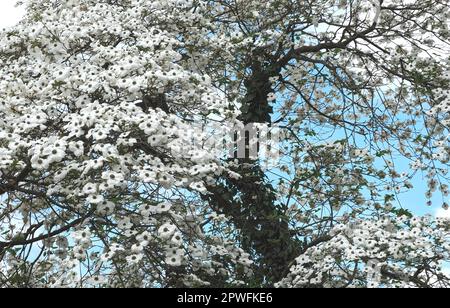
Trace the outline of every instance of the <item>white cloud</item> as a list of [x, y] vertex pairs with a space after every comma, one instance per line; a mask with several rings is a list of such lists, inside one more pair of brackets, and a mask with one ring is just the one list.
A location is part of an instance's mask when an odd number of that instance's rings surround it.
[[444, 266], [442, 270], [443, 274], [449, 277], [450, 277], [450, 264], [449, 266], [448, 264]]
[[442, 208], [439, 208], [436, 212], [435, 216], [441, 218], [450, 218], [450, 210], [446, 210]]
[[3, 29], [8, 27], [13, 26], [19, 21], [24, 14], [25, 11], [23, 7], [16, 7], [15, 5], [17, 1], [18, 0], [1, 0], [0, 5], [0, 29]]

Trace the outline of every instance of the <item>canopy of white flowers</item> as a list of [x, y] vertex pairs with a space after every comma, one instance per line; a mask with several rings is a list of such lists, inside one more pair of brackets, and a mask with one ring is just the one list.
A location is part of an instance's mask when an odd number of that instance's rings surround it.
[[[450, 287], [450, 278], [444, 274], [443, 267], [450, 258], [450, 220], [418, 217], [394, 205], [398, 193], [412, 188], [412, 179], [421, 171], [427, 178], [429, 199], [438, 191], [448, 198], [449, 129], [449, 100], [450, 1], [254, 0], [101, 0], [26, 0], [27, 13], [21, 23], [0, 33], [0, 287], [162, 287], [187, 286], [370, 287]], [[213, 130], [206, 127], [253, 123], [275, 123], [286, 131], [280, 146], [280, 163], [264, 173], [255, 160], [226, 158]], [[411, 165], [405, 172], [398, 170], [394, 159], [400, 156]]]

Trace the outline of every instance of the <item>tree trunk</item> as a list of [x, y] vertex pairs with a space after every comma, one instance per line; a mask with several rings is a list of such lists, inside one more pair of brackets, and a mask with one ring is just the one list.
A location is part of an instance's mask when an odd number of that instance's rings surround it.
[[[229, 217], [235, 225], [241, 232], [243, 248], [253, 253], [256, 262], [255, 266], [257, 283], [261, 286], [271, 286], [286, 274], [291, 263], [300, 254], [301, 244], [293, 238], [283, 209], [278, 205], [275, 191], [272, 185], [268, 183], [266, 176], [257, 161], [247, 158], [239, 158], [239, 167], [234, 171], [240, 174], [241, 178], [237, 180], [229, 178], [224, 179], [215, 187], [210, 188], [211, 195], [205, 197], [213, 208]], [[252, 65], [252, 76], [245, 81], [247, 93], [243, 100], [241, 120], [244, 124], [255, 123], [271, 123], [271, 116], [273, 109], [267, 99], [268, 95], [273, 90], [269, 78], [278, 74], [277, 70], [264, 69], [261, 63], [255, 61]]]

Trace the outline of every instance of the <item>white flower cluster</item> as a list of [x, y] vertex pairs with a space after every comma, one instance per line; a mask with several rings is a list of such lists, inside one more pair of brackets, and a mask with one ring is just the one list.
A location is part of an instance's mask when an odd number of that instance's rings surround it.
[[[64, 245], [51, 238], [46, 247], [50, 250], [57, 249], [60, 259], [51, 270], [64, 272], [60, 264], [69, 260], [90, 261], [100, 267], [113, 265], [119, 258], [131, 266], [146, 258], [154, 265], [153, 272], [165, 267], [158, 275], [168, 275], [170, 268], [186, 265], [186, 259], [196, 260], [196, 267], [185, 274], [188, 281], [208, 283], [195, 276], [194, 272], [205, 271], [212, 277], [218, 269], [231, 277], [232, 273], [223, 264], [212, 266], [210, 260], [216, 255], [247, 268], [251, 263], [247, 254], [219, 238], [210, 239], [203, 233], [204, 217], [202, 211], [181, 202], [174, 207], [169, 199], [182, 190], [193, 200], [206, 192], [206, 186], [214, 184], [214, 178], [227, 170], [218, 158], [217, 149], [205, 146], [206, 137], [199, 124], [208, 120], [210, 114], [225, 107], [225, 102], [212, 85], [210, 77], [186, 64], [183, 59], [188, 56], [191, 43], [180, 38], [181, 29], [190, 27], [201, 18], [201, 11], [193, 12], [190, 0], [162, 1], [120, 1], [124, 5], [88, 0], [57, 1], [45, 0], [28, 1], [31, 14], [13, 30], [2, 33], [0, 39], [0, 161], [1, 186], [14, 193], [15, 202], [20, 204], [23, 196], [32, 196], [33, 204], [23, 204], [20, 216], [13, 218], [46, 226], [38, 230], [44, 234], [57, 230], [69, 231], [64, 227], [82, 216], [81, 224]], [[80, 277], [47, 282], [52, 285], [79, 283]], [[4, 241], [17, 235], [13, 228], [4, 233]], [[96, 276], [90, 283], [105, 284], [104, 278]], [[4, 226], [10, 225], [9, 221], [0, 222]], [[110, 275], [114, 281], [114, 269]], [[98, 254], [99, 246], [104, 253]], [[13, 185], [9, 179], [16, 179]]]
[[402, 216], [381, 218], [377, 220], [363, 220], [343, 223], [335, 226], [331, 231], [330, 236], [319, 240], [320, 244], [309, 249], [296, 259], [296, 264], [292, 266], [289, 275], [279, 283], [277, 287], [307, 287], [316, 286], [357, 288], [362, 287], [422, 287], [426, 285], [438, 287], [444, 286], [439, 284], [443, 275], [441, 268], [442, 262], [450, 258], [450, 221], [446, 219], [435, 220], [431, 217], [413, 218]]

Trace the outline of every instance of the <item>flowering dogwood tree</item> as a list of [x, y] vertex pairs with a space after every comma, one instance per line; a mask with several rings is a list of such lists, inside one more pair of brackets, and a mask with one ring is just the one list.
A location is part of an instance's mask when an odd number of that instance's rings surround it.
[[[414, 216], [396, 202], [398, 194], [414, 189], [412, 180], [419, 175], [427, 179], [429, 200], [439, 192], [445, 201], [448, 195], [450, 76], [450, 0], [428, 0], [265, 0], [26, 0], [27, 14], [16, 27], [2, 31], [0, 40], [0, 287], [268, 287], [450, 287], [450, 278], [442, 271], [450, 257], [450, 220]], [[233, 132], [233, 127], [258, 123], [284, 131], [278, 144], [279, 158], [268, 167], [247, 152], [253, 139], [245, 135], [245, 155], [227, 156], [220, 136], [214, 128]]]

